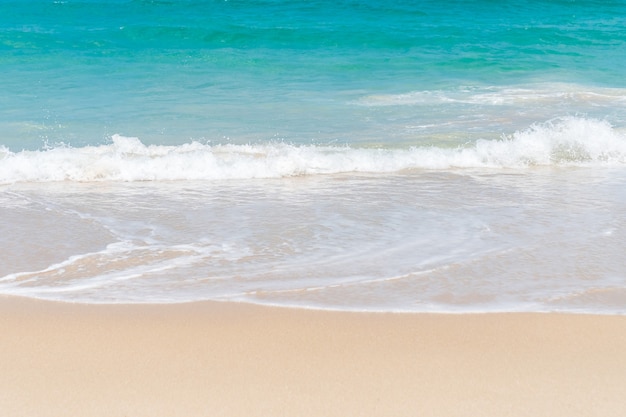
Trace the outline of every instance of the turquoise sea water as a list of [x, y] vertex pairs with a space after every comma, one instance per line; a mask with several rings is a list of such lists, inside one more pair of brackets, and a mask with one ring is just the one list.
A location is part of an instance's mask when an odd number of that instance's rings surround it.
[[449, 1], [246, 1], [33, 0], [0, 2], [0, 251], [0, 293], [92, 302], [172, 302], [196, 299], [224, 299], [324, 308], [424, 311], [551, 310], [621, 313], [626, 312], [626, 191], [626, 1]]
[[[107, 143], [114, 133], [138, 137], [145, 143], [178, 145], [193, 140], [214, 143], [253, 143], [279, 139], [292, 143], [365, 143], [404, 145], [439, 144], [432, 137], [443, 132], [461, 143], [480, 137], [497, 137], [555, 117], [578, 113], [603, 119], [620, 126], [624, 125], [623, 70], [626, 66], [626, 3], [582, 1], [479, 2], [349, 1], [30, 1], [3, 1], [0, 5], [0, 63], [2, 71], [2, 144], [15, 151], [63, 143], [78, 146]], [[404, 108], [372, 106], [395, 103], [393, 96], [416, 95]], [[564, 95], [537, 109], [537, 96]], [[597, 102], [575, 95], [598, 93]], [[509, 93], [518, 89], [526, 91], [527, 99]], [[379, 95], [389, 97], [381, 104], [370, 99]], [[414, 126], [438, 124], [430, 129]]]

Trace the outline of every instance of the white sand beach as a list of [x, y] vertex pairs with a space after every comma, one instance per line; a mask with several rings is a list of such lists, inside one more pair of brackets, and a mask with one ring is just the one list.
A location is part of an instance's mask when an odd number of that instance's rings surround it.
[[348, 313], [275, 308], [233, 303], [198, 303], [163, 305], [88, 305], [48, 302], [6, 297], [0, 298], [0, 408], [2, 415], [47, 417], [270, 416], [593, 416], [626, 416], [626, 317], [549, 314], [501, 314], [457, 315]]

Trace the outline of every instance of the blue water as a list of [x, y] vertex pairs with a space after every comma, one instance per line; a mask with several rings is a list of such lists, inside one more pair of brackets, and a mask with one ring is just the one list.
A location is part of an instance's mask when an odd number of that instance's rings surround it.
[[[622, 71], [626, 64], [626, 3], [581, 1], [479, 2], [336, 1], [31, 1], [3, 1], [0, 5], [0, 67], [3, 73], [0, 123], [3, 144], [12, 150], [35, 149], [63, 142], [75, 146], [106, 143], [114, 133], [138, 137], [146, 144], [179, 144], [194, 140], [213, 143], [243, 143], [283, 140], [291, 143], [436, 144], [431, 135], [437, 131], [415, 132], [405, 126], [441, 122], [439, 114], [448, 119], [474, 115], [477, 110], [437, 103], [435, 116], [430, 102], [407, 109], [365, 108], [354, 105], [368, 95], [431, 92], [455, 95], [458, 91], [520, 87], [552, 91], [586, 90], [626, 87]], [[494, 109], [479, 109], [487, 117], [462, 130], [478, 129], [483, 136], [494, 137], [575, 112], [607, 119], [620, 127], [625, 123], [623, 99], [618, 111], [609, 105], [598, 112], [594, 104], [578, 103], [555, 111], [548, 105], [541, 113], [522, 122], [494, 123]], [[463, 132], [445, 132], [464, 144]]]
[[622, 1], [397, 1], [335, 0], [289, 1], [7, 0], [0, 3], [0, 211], [0, 289], [2, 293], [87, 302], [171, 302], [195, 299], [224, 299], [326, 308], [423, 311], [548, 310], [623, 313], [626, 304], [625, 223], [626, 205], [626, 2]]

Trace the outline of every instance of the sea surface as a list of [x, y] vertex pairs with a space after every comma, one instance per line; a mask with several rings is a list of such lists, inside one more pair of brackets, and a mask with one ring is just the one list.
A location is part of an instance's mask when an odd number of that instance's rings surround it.
[[341, 310], [436, 312], [551, 311], [626, 315], [626, 1], [577, 0], [478, 1], [270, 0], [2, 0], [0, 10], [0, 294], [85, 303], [158, 303], [217, 300]]

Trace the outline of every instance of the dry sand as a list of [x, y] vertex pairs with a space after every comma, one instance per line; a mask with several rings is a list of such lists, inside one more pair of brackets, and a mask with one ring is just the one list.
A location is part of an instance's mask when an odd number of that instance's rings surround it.
[[457, 315], [343, 313], [272, 308], [231, 303], [197, 303], [177, 305], [94, 306], [55, 303], [0, 297], [0, 416], [76, 417], [243, 416], [552, 416], [626, 416], [626, 317], [546, 314], [503, 314]]

